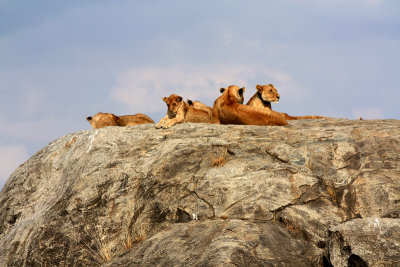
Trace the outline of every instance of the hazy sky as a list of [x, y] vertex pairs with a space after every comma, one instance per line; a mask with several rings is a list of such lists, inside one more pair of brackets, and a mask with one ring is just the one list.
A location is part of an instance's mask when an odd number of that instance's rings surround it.
[[119, 115], [145, 113], [157, 121], [166, 113], [166, 105], [160, 99], [174, 92], [184, 97], [202, 101], [211, 106], [219, 94], [219, 88], [234, 84], [246, 87], [245, 101], [254, 94], [256, 85], [273, 83], [281, 95], [281, 103], [273, 105], [273, 109], [295, 115], [312, 114], [346, 118], [400, 118], [400, 1], [396, 0], [250, 0], [212, 0], [108, 1], [0, 0], [0, 188], [15, 168], [51, 141], [72, 132], [91, 128], [85, 117], [101, 111]]

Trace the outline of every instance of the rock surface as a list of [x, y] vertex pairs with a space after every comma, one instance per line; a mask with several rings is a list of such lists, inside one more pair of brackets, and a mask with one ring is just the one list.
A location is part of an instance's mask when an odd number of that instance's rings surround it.
[[74, 133], [55, 140], [18, 168], [10, 177], [0, 195], [0, 266], [280, 266], [397, 266], [400, 261], [400, 120], [353, 121], [338, 119], [292, 121], [286, 127], [230, 126], [199, 124], [181, 124], [166, 130], [156, 130], [152, 124], [130, 127], [111, 127]]

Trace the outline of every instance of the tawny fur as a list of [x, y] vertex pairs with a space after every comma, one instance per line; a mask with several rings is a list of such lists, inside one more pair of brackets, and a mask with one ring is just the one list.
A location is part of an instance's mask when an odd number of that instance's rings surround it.
[[201, 122], [208, 123], [210, 122], [212, 117], [212, 113], [207, 110], [205, 105], [201, 102], [195, 101], [190, 105], [184, 101], [183, 101], [182, 97], [175, 94], [173, 94], [168, 97], [163, 97], [162, 100], [166, 103], [168, 108], [167, 115], [163, 118], [157, 123], [156, 128], [168, 128], [176, 124], [184, 122], [188, 122], [201, 123]]
[[[252, 106], [257, 108], [266, 109], [272, 110], [271, 103], [278, 103], [280, 98], [280, 97], [275, 87], [271, 84], [267, 85], [257, 85], [256, 87], [257, 91], [250, 99], [247, 103], [248, 106]], [[318, 116], [311, 115], [309, 116], [291, 116], [285, 113], [281, 113], [285, 116], [286, 120], [312, 119], [319, 119], [324, 118], [326, 117]]]
[[192, 106], [197, 109], [201, 109], [207, 111], [208, 115], [209, 113], [209, 115], [211, 119], [212, 113], [212, 109], [210, 107], [199, 101], [193, 101], [188, 99], [187, 102], [188, 105], [191, 106]]
[[122, 124], [122, 125], [119, 126], [128, 126], [140, 124], [147, 124], [154, 123], [154, 122], [151, 118], [146, 115], [141, 113], [138, 113], [134, 115], [129, 115], [119, 116], [119, 118]]
[[100, 112], [98, 113], [92, 117], [88, 117], [86, 118], [94, 129], [103, 128], [103, 127], [112, 126], [128, 126], [142, 124], [154, 123], [154, 121], [149, 117], [143, 114], [139, 113], [135, 115], [116, 116], [116, 115], [109, 113], [104, 113]]
[[267, 109], [261, 109], [243, 104], [244, 99], [243, 95], [245, 88], [241, 88], [235, 85], [232, 85], [227, 88], [221, 88], [222, 95], [219, 98], [215, 100], [212, 111], [213, 116], [212, 123], [221, 124], [231, 124], [254, 125], [261, 125], [276, 126], [287, 125], [287, 122], [283, 114]]

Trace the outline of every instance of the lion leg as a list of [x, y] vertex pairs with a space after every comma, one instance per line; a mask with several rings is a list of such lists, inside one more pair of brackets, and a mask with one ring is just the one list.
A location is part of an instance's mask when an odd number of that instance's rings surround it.
[[182, 120], [177, 118], [173, 118], [175, 119], [171, 119], [166, 122], [163, 127], [164, 128], [169, 128], [175, 125], [176, 124], [181, 123], [185, 120]]
[[155, 126], [157, 129], [162, 128], [163, 128], [163, 127], [168, 120], [168, 116], [166, 116], [160, 120]]
[[185, 120], [185, 114], [182, 112], [178, 112], [178, 113], [175, 118], [171, 119], [168, 119], [166, 122], [163, 126], [163, 128], [169, 128], [174, 125], [180, 123], [184, 122]]
[[242, 124], [251, 125], [256, 125], [277, 126], [283, 126], [288, 124], [283, 114], [272, 110], [266, 109], [262, 110], [262, 109], [255, 108], [246, 105], [236, 104], [234, 108], [232, 109], [231, 113], [235, 113], [237, 117], [241, 120]]
[[172, 119], [171, 119], [166, 122], [163, 126], [164, 129], [169, 128], [176, 124], [177, 124], [177, 122], [176, 118]]
[[298, 118], [296, 117], [291, 116], [286, 113], [282, 113], [285, 117], [286, 120], [298, 120]]
[[217, 109], [213, 107], [212, 111], [212, 115], [210, 123], [213, 124], [221, 124], [220, 122], [219, 115]]

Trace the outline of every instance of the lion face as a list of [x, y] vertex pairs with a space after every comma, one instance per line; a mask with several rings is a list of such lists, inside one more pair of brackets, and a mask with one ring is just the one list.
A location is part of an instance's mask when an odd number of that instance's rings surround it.
[[245, 87], [239, 88], [241, 87], [234, 85], [232, 85], [227, 88], [221, 88], [220, 91], [223, 95], [224, 93], [228, 94], [228, 97], [238, 103], [243, 104], [244, 100], [244, 97]]
[[259, 95], [263, 101], [275, 103], [278, 103], [280, 97], [275, 87], [271, 84], [267, 85], [257, 85], [256, 87], [259, 94]]
[[163, 97], [162, 99], [167, 105], [168, 109], [167, 114], [169, 119], [175, 118], [179, 109], [182, 105], [183, 104], [182, 97], [174, 94], [173, 94], [168, 97]]

